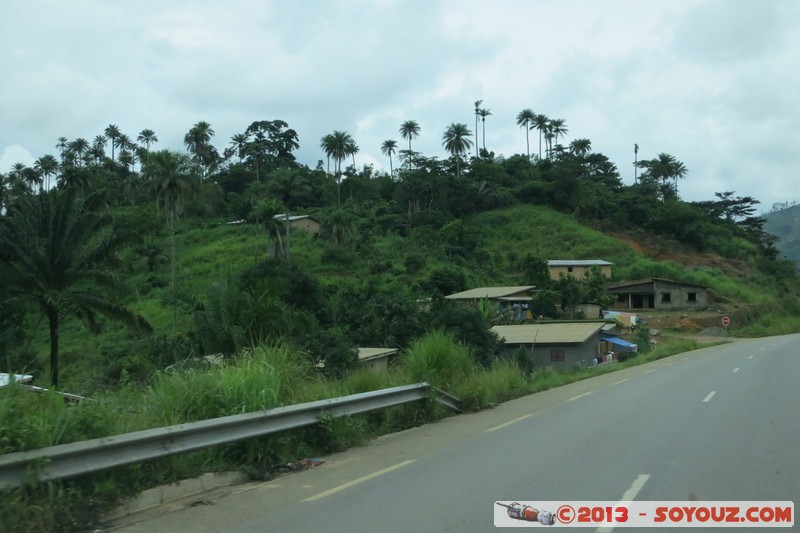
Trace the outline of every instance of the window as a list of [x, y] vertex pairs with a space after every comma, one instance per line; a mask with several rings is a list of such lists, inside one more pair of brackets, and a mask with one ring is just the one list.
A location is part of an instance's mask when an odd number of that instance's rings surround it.
[[661, 302], [664, 303], [670, 303], [671, 301], [671, 294], [669, 293], [662, 293], [661, 296]]
[[571, 273], [573, 272], [573, 268], [572, 266], [568, 266], [567, 269], [568, 272]]
[[697, 293], [693, 292], [689, 292], [688, 295], [688, 302], [697, 302]]
[[550, 354], [550, 362], [565, 362], [565, 353], [564, 349], [551, 349]]

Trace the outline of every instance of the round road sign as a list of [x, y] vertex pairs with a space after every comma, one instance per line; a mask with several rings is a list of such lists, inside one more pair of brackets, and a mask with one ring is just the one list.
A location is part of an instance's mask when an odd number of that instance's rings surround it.
[[730, 324], [730, 318], [726, 315], [722, 317], [722, 324], [724, 327], [728, 327]]

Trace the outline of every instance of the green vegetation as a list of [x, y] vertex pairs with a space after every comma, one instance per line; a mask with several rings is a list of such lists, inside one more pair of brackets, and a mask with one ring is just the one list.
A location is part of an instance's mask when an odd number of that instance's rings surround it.
[[[539, 289], [532, 306], [536, 317], [573, 318], [578, 303], [608, 304], [607, 282], [660, 276], [710, 287], [714, 305], [729, 306], [735, 316], [735, 334], [760, 335], [800, 331], [795, 265], [781, 259], [753, 206], [759, 202], [724, 190], [707, 202], [683, 202], [677, 184], [691, 173], [670, 153], [639, 161], [637, 183], [623, 186], [616, 165], [592, 149], [589, 138], [558, 144], [569, 131], [565, 122], [523, 109], [516, 122], [525, 129], [525, 154], [498, 156], [477, 141], [492, 113], [475, 102], [475, 132], [462, 123], [452, 123], [440, 138], [451, 157], [441, 161], [412, 150], [412, 141], [424, 133], [415, 119], [403, 122], [398, 131], [408, 149], [389, 139], [381, 147], [390, 160], [390, 173], [354, 166], [358, 146], [349, 132], [336, 131], [320, 140], [322, 161], [313, 169], [294, 160], [300, 136], [281, 120], [253, 122], [221, 151], [214, 147], [214, 128], [200, 120], [184, 135], [185, 153], [150, 149], [159, 141], [152, 129], [140, 132], [137, 146], [112, 123], [94, 142], [59, 140], [60, 157], [43, 155], [32, 168], [19, 163], [0, 183], [0, 371], [34, 374], [38, 383], [96, 399], [66, 407], [57, 395], [32, 395], [15, 386], [0, 390], [0, 453], [273, 407], [427, 380], [462, 399], [467, 409], [480, 409], [519, 396], [697, 346], [668, 336], [652, 352], [645, 330], [634, 333], [642, 354], [619, 365], [559, 373], [547, 368], [534, 372], [524, 356], [509, 362], [497, 357], [501, 343], [489, 327], [516, 321], [483, 303], [475, 308], [454, 304], [443, 296], [477, 286], [534, 285]], [[195, 453], [70, 482], [35, 485], [1, 494], [0, 527], [35, 531], [80, 528], [96, 519], [101, 510], [144, 487], [211, 470], [238, 468], [264, 478], [276, 464], [357, 444], [370, 437], [444, 416], [442, 408], [430, 402], [349, 419], [325, 419], [318, 428]], [[595, 272], [583, 279], [549, 280], [545, 259], [604, 259], [615, 263], [612, 281]], [[358, 369], [356, 346], [386, 346], [400, 350], [389, 372], [381, 375]], [[320, 223], [319, 234], [298, 229], [279, 215], [310, 214]], [[659, 255], [643, 253], [627, 242], [657, 243]], [[530, 150], [530, 131], [538, 132], [538, 150]]]
[[[517, 397], [704, 346], [692, 341], [667, 338], [654, 350], [617, 365], [558, 373], [549, 368], [528, 376], [513, 362], [498, 359], [489, 369], [474, 362], [469, 348], [449, 334], [437, 330], [414, 342], [402, 364], [393, 366], [386, 374], [363, 369], [340, 380], [330, 380], [309, 371], [309, 362], [296, 350], [281, 344], [260, 346], [231, 361], [218, 364], [199, 361], [157, 375], [151, 386], [141, 391], [131, 386], [70, 407], [55, 392], [35, 396], [15, 385], [0, 389], [0, 454], [139, 430], [212, 418], [362, 392], [427, 380], [460, 398], [466, 410], [480, 410]], [[442, 407], [431, 401], [342, 419], [324, 418], [317, 427], [225, 446], [120, 469], [71, 481], [36, 484], [0, 493], [0, 531], [25, 531], [82, 530], [95, 524], [102, 514], [144, 488], [214, 471], [238, 469], [249, 472], [255, 479], [268, 479], [275, 465], [345, 449], [375, 436], [404, 429], [448, 415]]]

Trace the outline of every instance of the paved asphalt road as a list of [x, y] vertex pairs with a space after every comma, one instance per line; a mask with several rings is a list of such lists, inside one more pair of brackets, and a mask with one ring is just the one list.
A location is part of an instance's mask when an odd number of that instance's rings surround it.
[[492, 410], [450, 418], [437, 423], [377, 439], [366, 446], [326, 458], [322, 467], [266, 483], [253, 483], [196, 497], [203, 505], [180, 502], [115, 524], [117, 532], [289, 532], [482, 532], [494, 530], [494, 501], [614, 501], [633, 496], [638, 500], [794, 501], [800, 505], [800, 372], [799, 335], [733, 342], [671, 357], [505, 403]]

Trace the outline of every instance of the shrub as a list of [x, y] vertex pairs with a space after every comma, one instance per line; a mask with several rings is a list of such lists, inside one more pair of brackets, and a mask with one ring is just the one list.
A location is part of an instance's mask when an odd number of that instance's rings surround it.
[[411, 379], [416, 382], [426, 381], [436, 386], [447, 390], [471, 376], [475, 369], [473, 358], [470, 348], [456, 340], [453, 334], [440, 330], [436, 330], [414, 341], [409, 349], [405, 361], [405, 365]]

